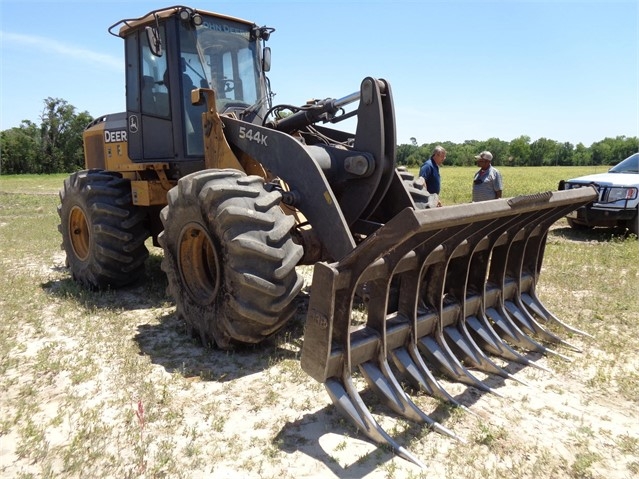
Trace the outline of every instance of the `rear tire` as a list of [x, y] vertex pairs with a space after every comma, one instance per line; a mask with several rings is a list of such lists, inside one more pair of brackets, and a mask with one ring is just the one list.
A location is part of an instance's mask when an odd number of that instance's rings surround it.
[[60, 205], [57, 210], [61, 221], [58, 228], [62, 236], [62, 249], [66, 251], [67, 264], [74, 279], [85, 286], [95, 289], [116, 288], [135, 282], [144, 274], [145, 262], [148, 256], [148, 251], [144, 243], [148, 236], [146, 211], [132, 204], [130, 182], [122, 178], [120, 174], [96, 169], [77, 172], [65, 179], [63, 188], [60, 192]]
[[168, 291], [176, 303], [176, 312], [187, 324], [192, 334], [197, 335], [205, 346], [215, 344], [224, 350], [238, 343], [258, 343], [279, 330], [293, 315], [296, 309], [293, 300], [303, 286], [295, 268], [303, 254], [302, 247], [292, 241], [291, 232], [295, 220], [280, 209], [281, 195], [278, 191], [267, 192], [264, 188], [263, 179], [257, 176], [246, 176], [243, 172], [228, 169], [202, 171], [183, 177], [168, 195], [168, 204], [160, 214], [165, 230], [158, 236], [164, 251], [162, 267], [168, 277]]

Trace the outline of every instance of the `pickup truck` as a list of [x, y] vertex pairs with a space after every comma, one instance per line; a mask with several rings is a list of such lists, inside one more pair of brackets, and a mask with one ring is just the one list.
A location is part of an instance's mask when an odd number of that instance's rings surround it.
[[639, 153], [635, 153], [611, 168], [605, 173], [589, 175], [567, 180], [562, 180], [559, 184], [559, 189], [571, 189], [585, 186], [594, 185], [599, 195], [597, 200], [568, 214], [567, 220], [570, 227], [576, 229], [585, 229], [597, 226], [626, 228], [632, 233], [639, 236]]

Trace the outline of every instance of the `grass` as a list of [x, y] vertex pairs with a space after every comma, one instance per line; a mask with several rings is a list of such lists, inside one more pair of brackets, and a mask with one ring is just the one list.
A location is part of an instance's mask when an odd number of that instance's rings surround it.
[[[556, 190], [560, 180], [565, 180], [589, 174], [601, 173], [607, 171], [609, 167], [605, 166], [563, 167], [517, 167], [497, 166], [503, 177], [504, 185], [504, 197], [514, 196]], [[449, 167], [444, 163], [440, 170], [442, 181], [441, 198], [442, 204], [447, 205], [470, 202], [472, 193], [472, 179], [478, 168], [474, 167]], [[418, 168], [409, 169], [414, 176], [418, 177]]]
[[[373, 447], [333, 409], [322, 387], [305, 375], [298, 364], [303, 335], [303, 324], [296, 322], [263, 345], [233, 352], [204, 350], [188, 336], [165, 293], [166, 281], [160, 269], [161, 251], [151, 246], [145, 282], [120, 291], [88, 292], [72, 282], [65, 268], [57, 225], [57, 192], [65, 176], [0, 177], [0, 360], [0, 476], [24, 478], [111, 477], [115, 478], [278, 477], [457, 477], [612, 478], [631, 477], [639, 471], [639, 435], [636, 428], [639, 379], [636, 339], [639, 335], [639, 250], [636, 240], [603, 229], [579, 234], [570, 230], [562, 219], [550, 233], [538, 292], [550, 310], [570, 324], [592, 335], [592, 339], [555, 330], [583, 350], [582, 354], [559, 348], [572, 362], [550, 357], [541, 360], [554, 371], [553, 375], [527, 367], [520, 372], [533, 387], [510, 385], [506, 400], [484, 395], [471, 401], [480, 418], [448, 408], [425, 395], [415, 395], [416, 403], [468, 440], [466, 446], [388, 414], [375, 417], [429, 466], [429, 471], [418, 471], [383, 448]], [[557, 181], [593, 172], [593, 167], [571, 168], [502, 168], [507, 196], [557, 188]], [[468, 202], [474, 168], [443, 167], [443, 204]], [[445, 383], [453, 392], [471, 399], [465, 386]]]

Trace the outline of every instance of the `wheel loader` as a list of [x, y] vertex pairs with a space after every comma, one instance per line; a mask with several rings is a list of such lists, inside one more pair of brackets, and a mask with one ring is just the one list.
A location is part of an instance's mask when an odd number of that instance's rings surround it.
[[[495, 392], [477, 377], [475, 370], [512, 379], [494, 358], [538, 367], [526, 353], [560, 354], [549, 346], [566, 343], [547, 327], [557, 323], [576, 333], [545, 308], [536, 294], [548, 228], [558, 219], [597, 197], [590, 187], [430, 209], [436, 201], [396, 165], [395, 121], [391, 86], [387, 80], [366, 76], [355, 92], [336, 98], [312, 100], [301, 106], [274, 104], [268, 74], [272, 53], [266, 43], [275, 29], [236, 18], [183, 6], [174, 6], [115, 23], [107, 31], [125, 41], [126, 112], [97, 117], [84, 131], [85, 169], [69, 176], [60, 192], [60, 231], [70, 273], [77, 282], [94, 289], [123, 287], [143, 277], [149, 238], [164, 251], [162, 266], [177, 313], [204, 345], [225, 348], [260, 342], [279, 331], [296, 313], [295, 299], [303, 287], [299, 265], [314, 265], [300, 365], [314, 379], [324, 384], [336, 407], [369, 438], [419, 465], [423, 463], [381, 428], [361, 398], [358, 385], [364, 382], [396, 413], [462, 441], [454, 432], [434, 421], [412, 402], [403, 383], [464, 409], [442, 386], [442, 376], [486, 392]], [[349, 118], [356, 125], [352, 134], [334, 126]]]

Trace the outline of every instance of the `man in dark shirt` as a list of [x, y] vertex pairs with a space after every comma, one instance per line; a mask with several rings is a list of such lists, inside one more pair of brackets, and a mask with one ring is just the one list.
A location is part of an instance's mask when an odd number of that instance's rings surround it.
[[[439, 168], [443, 163], [446, 158], [446, 150], [441, 146], [436, 146], [431, 156], [421, 167], [419, 172], [419, 176], [424, 179], [428, 193], [432, 194], [436, 194], [439, 196], [441, 188], [441, 180]], [[437, 206], [441, 206], [441, 203], [438, 198]]]

